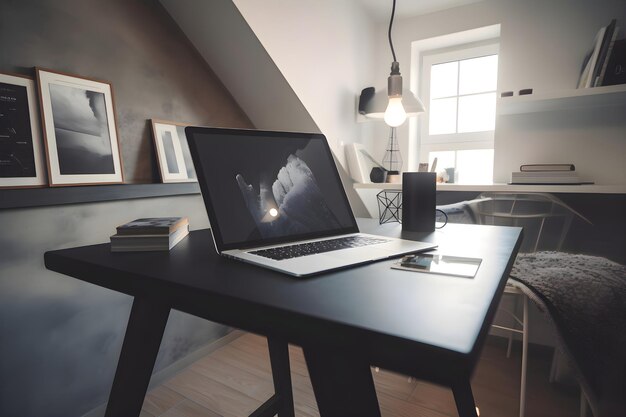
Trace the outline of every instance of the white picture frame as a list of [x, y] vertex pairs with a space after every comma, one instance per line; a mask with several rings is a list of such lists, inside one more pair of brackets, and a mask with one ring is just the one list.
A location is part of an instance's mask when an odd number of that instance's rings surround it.
[[345, 144], [345, 148], [349, 171], [353, 180], [358, 183], [371, 183], [370, 174], [373, 167], [381, 167], [382, 165], [377, 162], [369, 153], [364, 145], [357, 143]]
[[0, 188], [19, 188], [42, 187], [47, 185], [47, 178], [37, 103], [35, 82], [32, 78], [15, 74], [0, 73], [0, 135], [3, 139], [0, 143]]
[[181, 123], [155, 119], [151, 119], [153, 137], [159, 170], [161, 177], [162, 183], [183, 182], [196, 182], [197, 178], [194, 169], [184, 131], [185, 124]]
[[50, 186], [88, 185], [95, 184], [123, 184], [123, 174], [115, 115], [112, 87], [110, 83], [44, 69], [37, 68], [37, 77], [40, 99], [42, 121], [45, 143]]

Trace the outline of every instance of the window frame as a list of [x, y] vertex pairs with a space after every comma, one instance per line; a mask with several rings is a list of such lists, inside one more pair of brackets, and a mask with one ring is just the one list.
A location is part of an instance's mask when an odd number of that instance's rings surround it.
[[[494, 149], [494, 130], [475, 132], [429, 135], [430, 101], [430, 78], [432, 65], [475, 58], [497, 54], [499, 63], [499, 40], [494, 38], [493, 42], [477, 46], [459, 45], [452, 49], [448, 48], [424, 52], [422, 58], [420, 83], [422, 92], [421, 97], [427, 107], [420, 124], [420, 136], [421, 150], [426, 152], [452, 150], [487, 149]], [[495, 88], [497, 93], [497, 79]]]

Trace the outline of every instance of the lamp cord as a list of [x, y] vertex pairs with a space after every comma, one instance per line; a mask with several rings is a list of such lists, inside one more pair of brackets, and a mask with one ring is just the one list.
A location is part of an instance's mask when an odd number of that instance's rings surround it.
[[440, 229], [446, 226], [448, 222], [448, 217], [447, 212], [446, 214], [443, 210], [437, 209], [436, 210], [436, 211], [442, 213], [445, 218], [445, 221], [443, 225], [439, 227], [436, 227], [436, 229]]
[[395, 63], [397, 61], [393, 44], [391, 34], [394, 17], [395, 12], [396, 0], [393, 0], [392, 12], [391, 15], [388, 33], [388, 37], [390, 46], [392, 52], [393, 60]]

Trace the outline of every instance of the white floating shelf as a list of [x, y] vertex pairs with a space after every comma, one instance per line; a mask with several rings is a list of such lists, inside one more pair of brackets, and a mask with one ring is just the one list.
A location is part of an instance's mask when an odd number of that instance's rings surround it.
[[621, 85], [607, 86], [563, 91], [550, 93], [540, 93], [521, 96], [505, 97], [498, 99], [497, 108], [498, 115], [506, 115], [530, 113], [583, 108], [626, 105], [626, 84]]
[[[488, 192], [535, 192], [558, 193], [581, 193], [614, 194], [626, 194], [626, 185], [601, 185], [597, 184], [579, 185], [520, 185], [498, 184], [477, 185], [455, 184], [437, 184], [437, 191], [465, 191]], [[402, 184], [380, 183], [353, 183], [354, 189], [394, 190], [402, 190]]]

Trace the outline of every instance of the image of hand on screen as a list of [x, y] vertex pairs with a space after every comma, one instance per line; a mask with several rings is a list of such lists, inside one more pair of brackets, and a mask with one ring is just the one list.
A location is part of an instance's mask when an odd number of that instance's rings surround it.
[[292, 154], [288, 156], [286, 164], [281, 168], [273, 182], [271, 178], [260, 178], [258, 192], [252, 184], [248, 184], [242, 174], [237, 174], [235, 178], [246, 203], [247, 207], [263, 237], [281, 236], [287, 234], [299, 234], [339, 227], [339, 222], [329, 208], [311, 170], [303, 160]]

